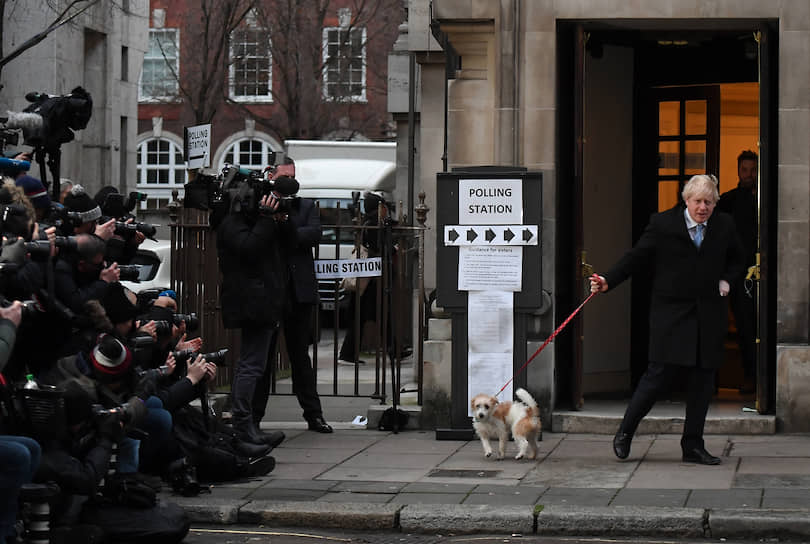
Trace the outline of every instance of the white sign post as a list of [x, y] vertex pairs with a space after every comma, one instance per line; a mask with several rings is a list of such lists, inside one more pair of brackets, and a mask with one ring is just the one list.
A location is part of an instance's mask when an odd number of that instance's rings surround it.
[[188, 169], [195, 169], [204, 168], [210, 166], [211, 128], [211, 124], [207, 124], [184, 128], [184, 159], [186, 160]]

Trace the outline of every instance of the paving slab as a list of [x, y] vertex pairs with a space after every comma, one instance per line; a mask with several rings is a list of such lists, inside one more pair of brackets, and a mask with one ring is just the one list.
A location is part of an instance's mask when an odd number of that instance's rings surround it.
[[398, 470], [403, 469], [415, 469], [435, 466], [447, 459], [448, 455], [443, 453], [437, 454], [414, 454], [401, 450], [400, 453], [375, 454], [364, 451], [352, 456], [337, 466], [348, 468], [366, 469], [385, 468]]
[[293, 526], [366, 530], [383, 530], [395, 528], [397, 515], [402, 506], [396, 505], [360, 503], [339, 503], [323, 502], [297, 503], [266, 501], [251, 501], [239, 509], [239, 523], [260, 523], [274, 527], [289, 527]]
[[344, 492], [330, 492], [318, 498], [318, 502], [360, 503], [376, 503], [381, 504], [390, 502], [397, 495], [394, 493], [387, 494], [381, 493], [366, 493]]
[[408, 483], [399, 491], [402, 493], [443, 493], [466, 494], [471, 493], [476, 488], [476, 484], [446, 483], [427, 481]]
[[249, 494], [247, 498], [252, 501], [313, 501], [323, 496], [328, 491], [322, 490], [283, 488], [279, 487], [275, 488], [263, 487]]
[[331, 490], [336, 492], [369, 493], [384, 493], [386, 494], [399, 492], [407, 483], [403, 482], [353, 481], [338, 482]]
[[474, 493], [470, 494], [464, 499], [463, 504], [484, 504], [502, 506], [510, 506], [533, 505], [537, 503], [543, 491], [537, 491], [518, 494], [479, 493]]
[[625, 489], [620, 490], [616, 496], [611, 501], [610, 506], [636, 506], [641, 505], [653, 507], [684, 507], [691, 490], [683, 489]]
[[342, 448], [328, 449], [301, 449], [289, 447], [274, 449], [272, 453], [278, 463], [303, 463], [336, 464], [346, 460], [358, 453], [354, 451]]
[[399, 493], [391, 498], [390, 503], [408, 505], [419, 504], [456, 505], [461, 503], [467, 496], [467, 494], [461, 493]]
[[762, 496], [762, 491], [758, 489], [731, 489], [727, 490], [693, 489], [690, 494], [686, 504], [687, 507], [710, 509], [726, 508], [750, 508], [754, 509], [760, 507]]
[[357, 451], [361, 451], [383, 439], [387, 433], [379, 433], [372, 431], [347, 431], [349, 430], [336, 433], [326, 434], [310, 432], [304, 433], [294, 437], [286, 439], [279, 447], [280, 450], [286, 447], [301, 449], [348, 449]]
[[790, 508], [806, 508], [810, 507], [810, 489], [763, 489], [762, 508], [773, 508], [777, 509]]
[[386, 454], [407, 452], [417, 454], [442, 454], [449, 455], [456, 452], [461, 446], [462, 442], [448, 441], [436, 441], [434, 432], [409, 432], [396, 435], [390, 435], [369, 446], [365, 451], [372, 454]]
[[600, 459], [586, 458], [550, 458], [545, 460], [523, 478], [522, 482], [529, 485], [542, 485], [552, 487], [596, 488], [603, 487], [609, 487], [620, 488], [624, 487], [636, 469], [636, 463], [619, 462], [614, 459], [604, 457]]
[[618, 490], [614, 489], [578, 488], [549, 488], [538, 500], [538, 504], [547, 505], [553, 504], [558, 505], [597, 506], [607, 506], [616, 494]]
[[533, 532], [534, 520], [533, 509], [529, 507], [495, 507], [487, 505], [446, 505], [440, 508], [428, 505], [409, 505], [402, 508], [399, 514], [400, 527], [403, 532], [412, 533], [423, 533], [452, 532], [456, 534], [485, 533], [529, 534]]
[[[566, 440], [560, 443], [549, 455], [549, 459], [570, 459], [593, 458], [602, 458], [606, 459], [613, 457], [612, 448], [612, 437], [601, 436], [599, 439], [589, 440], [580, 439], [576, 440]], [[632, 442], [633, 453], [638, 455], [645, 450], [645, 445], [648, 445], [651, 441], [641, 438]]]
[[547, 486], [524, 485], [514, 486], [506, 486], [491, 484], [481, 484], [476, 486], [473, 492], [476, 493], [484, 493], [500, 495], [515, 495], [539, 493], [545, 492], [548, 488]]
[[771, 439], [767, 440], [762, 437], [752, 436], [750, 437], [739, 437], [733, 439], [732, 454], [741, 457], [810, 457], [810, 437], [802, 436], [779, 436], [778, 440]]
[[330, 469], [319, 476], [320, 479], [350, 481], [355, 480], [359, 481], [374, 480], [382, 482], [400, 482], [404, 481], [408, 482], [417, 481], [424, 477], [433, 467], [414, 469], [400, 469], [395, 471], [390, 468], [375, 468], [353, 467], [339, 466]]
[[810, 476], [810, 464], [807, 457], [748, 457], [741, 459], [740, 465], [737, 470], [738, 474], [767, 474], [806, 475]]
[[680, 538], [700, 538], [704, 537], [703, 526], [704, 511], [700, 509], [621, 506], [611, 507], [577, 507], [550, 505], [537, 514], [537, 533], [541, 535], [551, 534], [605, 536], [633, 536], [650, 535], [673, 536]]
[[736, 466], [736, 462], [725, 462], [721, 465], [709, 466], [690, 464], [685, 464], [679, 461], [645, 461], [639, 465], [627, 483], [626, 488], [681, 489], [728, 489], [732, 487]]
[[313, 479], [333, 467], [333, 463], [278, 463], [272, 473], [274, 479], [291, 479], [296, 480], [309, 478]]
[[778, 474], [774, 475], [768, 474], [742, 474], [735, 477], [733, 483], [733, 487], [738, 488], [810, 488], [810, 476], [800, 475], [792, 475]]
[[332, 489], [341, 484], [339, 483], [341, 482], [325, 480], [316, 480], [310, 479], [306, 480], [296, 479], [279, 479], [273, 478], [266, 483], [263, 487], [270, 488], [300, 489], [303, 490], [319, 490], [326, 491]]

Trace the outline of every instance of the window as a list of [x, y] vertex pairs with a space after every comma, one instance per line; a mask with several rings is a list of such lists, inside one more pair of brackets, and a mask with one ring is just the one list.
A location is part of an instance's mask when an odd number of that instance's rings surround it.
[[254, 170], [264, 169], [269, 163], [269, 155], [273, 150], [270, 145], [266, 141], [255, 139], [243, 139], [235, 142], [225, 150], [220, 166], [221, 168], [226, 164], [232, 164]]
[[149, 45], [144, 57], [139, 89], [140, 94], [139, 98], [143, 101], [173, 99], [177, 97], [178, 91], [178, 84], [176, 75], [179, 74], [179, 66], [178, 43], [179, 33], [177, 29], [149, 29]]
[[178, 188], [182, 197], [182, 188], [187, 180], [185, 164], [181, 147], [171, 140], [164, 138], [151, 138], [140, 143], [137, 152], [137, 188], [148, 195], [147, 201], [141, 203], [141, 209], [153, 209], [164, 207], [172, 198], [171, 191]]
[[271, 90], [271, 60], [269, 34], [263, 29], [257, 28], [246, 28], [233, 31], [231, 35], [231, 59], [229, 89], [231, 98], [237, 101], [252, 102], [262, 101], [263, 102], [272, 101]]
[[323, 53], [325, 69], [323, 90], [325, 98], [335, 100], [366, 101], [366, 95], [365, 80], [366, 76], [365, 49], [365, 41], [366, 33], [364, 28], [346, 28], [333, 27], [323, 29]]

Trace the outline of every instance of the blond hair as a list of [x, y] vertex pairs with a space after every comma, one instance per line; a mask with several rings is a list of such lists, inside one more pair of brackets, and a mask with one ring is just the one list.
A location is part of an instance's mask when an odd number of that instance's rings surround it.
[[716, 177], [712, 175], [701, 175], [693, 175], [684, 186], [682, 192], [682, 197], [684, 201], [693, 196], [711, 196], [715, 204], [719, 199], [718, 182]]

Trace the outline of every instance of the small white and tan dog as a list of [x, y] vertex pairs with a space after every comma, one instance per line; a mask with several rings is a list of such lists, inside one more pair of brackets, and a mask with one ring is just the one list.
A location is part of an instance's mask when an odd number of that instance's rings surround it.
[[538, 451], [537, 439], [541, 434], [541, 422], [539, 418], [539, 410], [536, 402], [526, 390], [519, 388], [515, 393], [519, 401], [511, 402], [507, 401], [499, 402], [495, 396], [479, 394], [471, 399], [471, 406], [473, 414], [473, 426], [481, 441], [486, 457], [491, 457], [493, 452], [489, 439], [497, 437], [499, 441], [498, 458], [503, 460], [510, 431], [518, 446], [518, 452], [514, 459], [521, 459], [526, 456], [530, 459], [535, 459]]

